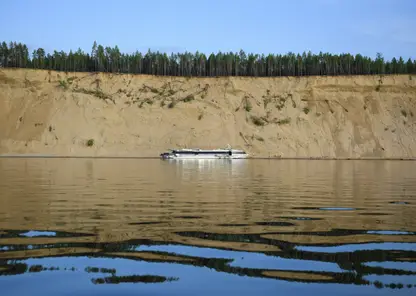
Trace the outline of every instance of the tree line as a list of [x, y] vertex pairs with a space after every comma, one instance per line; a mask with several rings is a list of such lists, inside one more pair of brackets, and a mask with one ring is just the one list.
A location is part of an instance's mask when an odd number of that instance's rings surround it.
[[371, 75], [394, 74], [416, 74], [416, 61], [409, 58], [406, 62], [402, 57], [385, 60], [379, 52], [375, 59], [361, 55], [320, 53], [316, 54], [309, 52], [298, 54], [290, 52], [286, 54], [271, 54], [267, 55], [261, 54], [246, 53], [242, 50], [237, 53], [230, 52], [226, 53], [220, 52], [208, 56], [200, 52], [192, 53], [188, 52], [167, 54], [158, 51], [154, 52], [149, 50], [144, 54], [137, 51], [131, 54], [121, 53], [118, 47], [105, 47], [94, 42], [91, 53], [87, 53], [81, 50], [65, 52], [56, 50], [52, 53], [46, 53], [43, 48], [35, 49], [30, 55], [28, 47], [24, 44], [13, 42], [2, 42], [0, 46], [0, 67], [23, 68], [43, 69], [72, 72], [104, 72], [142, 74], [173, 76], [194, 76], [203, 77], [226, 76], [240, 76], [263, 77], [291, 76], [332, 75]]

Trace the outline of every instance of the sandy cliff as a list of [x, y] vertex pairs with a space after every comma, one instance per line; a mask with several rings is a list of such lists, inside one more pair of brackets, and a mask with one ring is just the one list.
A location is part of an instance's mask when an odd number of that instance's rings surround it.
[[[237, 148], [243, 148], [253, 156], [262, 157], [405, 157], [416, 157], [416, 76], [403, 75], [395, 76], [306, 77], [300, 78], [193, 78], [81, 73], [68, 73], [38, 70], [10, 69], [0, 69], [0, 154], [40, 154], [62, 156], [157, 156], [167, 148], [186, 147], [215, 148], [229, 144]], [[90, 139], [94, 140], [93, 146], [87, 146]]]

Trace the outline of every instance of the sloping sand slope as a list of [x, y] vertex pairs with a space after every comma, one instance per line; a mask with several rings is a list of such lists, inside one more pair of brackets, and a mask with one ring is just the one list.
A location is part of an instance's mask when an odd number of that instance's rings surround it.
[[[0, 69], [0, 154], [35, 154], [63, 156], [157, 156], [167, 148], [184, 147], [216, 148], [229, 144], [236, 148], [243, 148], [255, 157], [378, 157], [383, 158], [398, 157], [409, 158], [416, 157], [416, 76], [405, 75], [380, 77], [376, 76], [279, 78], [189, 78], [102, 74], [50, 72], [41, 70]], [[87, 146], [88, 139], [94, 139], [92, 147]]]

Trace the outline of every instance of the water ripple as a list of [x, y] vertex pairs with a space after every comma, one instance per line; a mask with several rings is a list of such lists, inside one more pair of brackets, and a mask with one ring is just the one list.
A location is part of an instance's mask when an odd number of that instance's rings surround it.
[[81, 291], [95, 293], [99, 290], [118, 295], [120, 287], [134, 294], [170, 293], [177, 295], [234, 294], [251, 295], [260, 291], [264, 294], [297, 292], [349, 294], [360, 293], [368, 295], [377, 294], [381, 288], [387, 293], [414, 289], [416, 284], [416, 206], [416, 168], [413, 162], [353, 161], [259, 161], [227, 162], [217, 161], [164, 162], [156, 160], [78, 159], [13, 159], [1, 158], [0, 163], [0, 284], [8, 294], [49, 294], [76, 286]]

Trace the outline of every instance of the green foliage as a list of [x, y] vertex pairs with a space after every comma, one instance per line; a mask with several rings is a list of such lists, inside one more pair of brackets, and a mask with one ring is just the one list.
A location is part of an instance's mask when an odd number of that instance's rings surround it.
[[248, 112], [250, 112], [252, 110], [252, 106], [251, 102], [250, 102], [248, 97], [244, 97], [243, 100], [244, 105], [244, 109]]
[[278, 120], [276, 123], [280, 125], [286, 124], [289, 124], [291, 121], [291, 119], [289, 118], [284, 118], [286, 119]]
[[93, 90], [89, 90], [84, 88], [77, 88], [73, 90], [74, 92], [88, 94], [88, 95], [92, 95], [105, 101], [109, 100], [115, 104], [115, 100], [109, 95], [102, 92], [101, 90], [97, 89]]
[[253, 138], [261, 142], [264, 142], [265, 141], [264, 138], [258, 135], [254, 135]]
[[297, 107], [296, 103], [292, 98], [292, 107], [295, 108]]
[[73, 77], [71, 77], [67, 78], [67, 80], [68, 84], [72, 84], [73, 82], [76, 78], [74, 75]]
[[402, 109], [401, 112], [401, 114], [405, 117], [407, 117], [407, 113], [406, 110]]
[[255, 125], [260, 126], [264, 126], [266, 123], [264, 119], [260, 117], [252, 115], [251, 118], [252, 121]]
[[194, 98], [195, 100], [194, 95], [193, 96], [192, 94], [187, 96], [181, 101], [185, 102], [189, 102], [194, 100]]
[[304, 107], [303, 110], [305, 114], [308, 114], [310, 111], [311, 110], [307, 107]]
[[285, 106], [286, 98], [284, 97], [280, 97], [279, 101], [276, 103], [276, 107], [279, 111], [280, 110]]
[[[87, 53], [79, 49], [75, 51], [55, 51], [48, 53], [42, 48], [33, 49], [31, 56], [28, 48], [25, 44], [13, 42], [1, 42], [0, 47], [0, 67], [13, 67], [43, 69], [62, 71], [130, 73], [169, 76], [202, 77], [237, 76], [257, 76], [261, 77], [327, 75], [362, 75], [401, 74], [414, 74], [416, 70], [416, 61], [408, 59], [406, 63], [402, 57], [388, 61], [379, 52], [375, 59], [361, 55], [321, 53], [314, 54], [311, 52], [279, 54], [260, 55], [251, 53], [247, 54], [243, 51], [224, 53], [220, 52], [207, 55], [197, 52], [193, 54], [188, 52], [182, 53], [173, 53], [169, 56], [165, 53], [148, 51], [144, 54], [137, 51], [131, 54], [121, 53], [118, 46], [111, 47], [100, 45], [94, 42], [91, 53]], [[157, 93], [158, 89], [150, 89], [151, 92]]]
[[68, 88], [68, 84], [66, 80], [59, 80], [59, 86], [64, 89], [67, 90]]
[[92, 147], [94, 144], [94, 139], [89, 139], [86, 144], [88, 147]]

